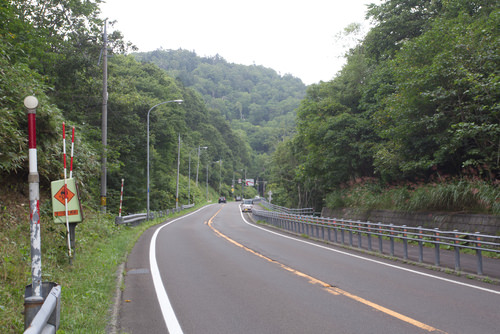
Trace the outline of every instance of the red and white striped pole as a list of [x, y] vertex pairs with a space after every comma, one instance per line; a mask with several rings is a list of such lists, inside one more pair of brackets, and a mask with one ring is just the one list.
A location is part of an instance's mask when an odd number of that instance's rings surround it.
[[67, 172], [66, 153], [66, 144], [65, 127], [65, 122], [63, 122], [62, 125], [62, 131], [63, 137], [62, 135], [63, 141], [63, 156], [64, 174], [64, 178], [66, 181], [67, 176]]
[[123, 194], [124, 183], [124, 179], [122, 177], [121, 184], [121, 191], [120, 200], [119, 213], [119, 217], [121, 217], [122, 208]]
[[73, 164], [73, 160], [74, 146], [75, 132], [75, 128], [73, 125], [72, 130], [72, 137], [71, 150], [70, 167], [70, 171], [69, 178], [72, 178]]
[[68, 251], [68, 255], [70, 259], [70, 263], [71, 262], [72, 254], [71, 246], [70, 233], [69, 225], [68, 206], [68, 199], [67, 178], [67, 173], [66, 142], [65, 128], [65, 124], [63, 121], [62, 125], [63, 135], [63, 154], [64, 176], [64, 182], [65, 204], [65, 211], [66, 221], [67, 235]]
[[36, 130], [36, 108], [38, 104], [37, 98], [33, 96], [29, 96], [24, 99], [24, 104], [27, 109], [28, 118], [29, 152], [29, 177], [28, 175], [29, 187], [30, 215], [30, 233], [31, 247], [32, 297], [43, 299], [42, 294], [42, 280], [41, 257], [40, 213], [39, 206], [39, 176], [37, 168]]

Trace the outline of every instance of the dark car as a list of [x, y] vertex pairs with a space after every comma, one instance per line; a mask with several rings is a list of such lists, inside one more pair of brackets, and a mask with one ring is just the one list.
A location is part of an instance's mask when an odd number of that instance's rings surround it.
[[222, 197], [219, 197], [218, 203], [226, 203], [226, 198], [224, 196], [220, 196]]

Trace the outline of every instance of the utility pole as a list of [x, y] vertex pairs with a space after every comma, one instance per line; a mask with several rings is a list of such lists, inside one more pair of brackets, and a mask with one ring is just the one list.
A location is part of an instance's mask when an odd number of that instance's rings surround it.
[[179, 132], [178, 141], [178, 155], [177, 170], [176, 195], [176, 209], [178, 209], [178, 205], [179, 189], [179, 176], [180, 162], [180, 158], [181, 140], [180, 134]]
[[107, 20], [105, 20], [104, 22], [103, 45], [103, 86], [102, 119], [102, 144], [103, 148], [101, 166], [101, 212], [106, 214], [106, 195], [107, 173], [107, 102], [108, 98], [107, 85], [107, 34], [106, 30]]

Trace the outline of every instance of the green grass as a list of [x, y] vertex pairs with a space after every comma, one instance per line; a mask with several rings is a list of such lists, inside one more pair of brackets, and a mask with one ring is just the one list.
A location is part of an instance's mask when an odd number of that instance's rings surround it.
[[373, 179], [360, 180], [328, 194], [326, 198], [326, 206], [332, 209], [339, 208], [354, 208], [360, 210], [369, 210], [378, 209], [410, 212], [427, 211], [443, 211], [477, 213], [500, 215], [500, 188], [497, 183], [476, 179], [461, 178], [444, 180], [436, 183], [408, 182], [390, 186], [382, 184]]
[[[76, 243], [73, 262], [69, 265], [64, 225], [55, 225], [45, 217], [41, 219], [42, 229], [42, 273], [43, 281], [55, 282], [61, 285], [61, 317], [59, 333], [105, 333], [110, 317], [110, 308], [112, 304], [117, 282], [116, 272], [119, 265], [125, 261], [128, 254], [141, 234], [147, 229], [168, 219], [164, 217], [134, 227], [114, 225], [114, 216], [86, 212], [86, 220], [76, 227]], [[0, 232], [0, 333], [21, 333], [24, 329], [24, 318], [22, 314], [24, 299], [24, 287], [31, 283], [31, 268], [29, 230], [29, 220], [25, 217], [18, 218], [2, 216], [2, 228]]]

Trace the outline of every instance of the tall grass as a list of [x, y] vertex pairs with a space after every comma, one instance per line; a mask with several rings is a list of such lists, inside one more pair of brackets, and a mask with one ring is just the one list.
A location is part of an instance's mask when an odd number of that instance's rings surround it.
[[[85, 209], [86, 219], [76, 227], [76, 243], [73, 262], [69, 265], [65, 231], [65, 225], [55, 224], [50, 220], [49, 211], [45, 205], [51, 205], [46, 202], [41, 209], [43, 216], [41, 220], [42, 256], [42, 280], [59, 283], [62, 287], [61, 302], [61, 326], [58, 333], [106, 333], [110, 315], [109, 311], [115, 291], [116, 283], [116, 271], [119, 264], [125, 261], [127, 255], [143, 231], [165, 219], [158, 219], [134, 227], [114, 225], [114, 216], [101, 214]], [[24, 301], [24, 287], [31, 283], [31, 269], [28, 210], [23, 207], [16, 214], [7, 210], [8, 206], [0, 200], [1, 211], [0, 246], [0, 333], [21, 333], [24, 329], [23, 305]]]
[[411, 212], [420, 211], [443, 211], [477, 213], [500, 215], [500, 188], [498, 184], [472, 179], [458, 179], [435, 183], [406, 183], [393, 186], [385, 186], [370, 179], [356, 182], [347, 187], [340, 189], [329, 194], [326, 199], [326, 203], [329, 208], [354, 208], [363, 210], [382, 209]]

